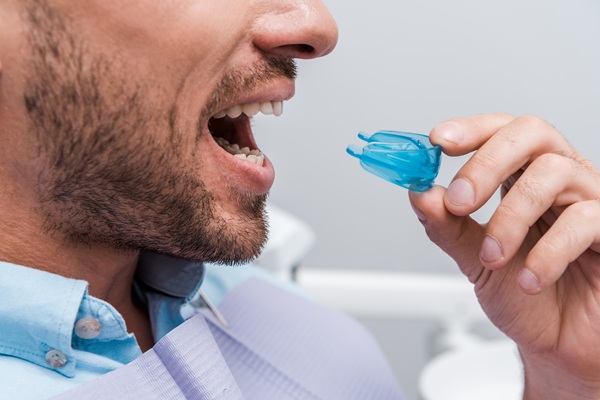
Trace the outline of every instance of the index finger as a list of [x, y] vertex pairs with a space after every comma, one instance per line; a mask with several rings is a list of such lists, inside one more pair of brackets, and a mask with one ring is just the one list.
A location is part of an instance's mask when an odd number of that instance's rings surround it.
[[495, 114], [485, 114], [469, 117], [452, 119], [441, 123], [434, 127], [429, 136], [432, 144], [441, 146], [445, 154], [452, 156], [459, 156], [467, 154], [479, 148], [492, 136], [505, 126], [516, 119], [512, 115], [504, 113], [497, 113]]
[[571, 147], [561, 134], [551, 125], [536, 117], [526, 116], [515, 118], [509, 117], [505, 114], [493, 114], [453, 120], [449, 121], [434, 129], [433, 142], [448, 136], [458, 137], [456, 131], [452, 132], [449, 127], [461, 130], [463, 140], [447, 147], [447, 154], [465, 154], [473, 150], [477, 150], [470, 159], [458, 172], [450, 185], [445, 199], [448, 210], [456, 215], [467, 215], [475, 211], [485, 204], [501, 184], [516, 172], [525, 167], [544, 153], [567, 153]]

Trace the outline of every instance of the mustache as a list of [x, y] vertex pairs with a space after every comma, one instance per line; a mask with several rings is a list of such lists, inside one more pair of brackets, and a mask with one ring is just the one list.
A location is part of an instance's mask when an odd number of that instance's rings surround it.
[[244, 71], [227, 71], [213, 92], [204, 109], [203, 118], [207, 121], [213, 113], [217, 111], [216, 107], [220, 104], [226, 103], [230, 99], [236, 97], [276, 78], [284, 77], [294, 80], [297, 76], [297, 65], [294, 59], [269, 56], [265, 56], [261, 62]]

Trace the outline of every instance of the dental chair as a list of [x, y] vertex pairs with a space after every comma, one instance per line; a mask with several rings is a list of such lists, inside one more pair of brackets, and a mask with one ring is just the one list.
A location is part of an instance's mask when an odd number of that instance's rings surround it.
[[488, 321], [477, 301], [472, 286], [463, 276], [374, 270], [313, 269], [302, 265], [302, 259], [315, 242], [315, 234], [307, 224], [273, 204], [267, 206], [270, 228], [270, 237], [257, 264], [271, 272], [281, 279], [294, 281], [316, 301], [358, 317], [378, 318], [398, 320], [414, 318], [436, 321], [440, 328], [433, 341], [433, 355], [421, 371], [418, 386], [420, 400], [514, 400], [520, 399], [522, 391], [522, 368], [515, 344], [503, 335], [492, 339], [487, 339], [477, 334], [473, 328], [477, 323]]

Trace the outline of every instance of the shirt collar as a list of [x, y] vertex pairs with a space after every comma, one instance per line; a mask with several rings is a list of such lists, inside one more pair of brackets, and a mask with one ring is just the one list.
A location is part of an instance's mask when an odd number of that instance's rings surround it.
[[180, 259], [152, 253], [141, 253], [136, 274], [136, 280], [137, 280], [153, 290], [171, 297], [181, 298], [188, 301], [196, 295], [202, 283], [204, 276], [204, 265], [201, 263], [195, 263]]
[[87, 283], [79, 280], [69, 279], [50, 273], [7, 263], [0, 263], [0, 293], [3, 298], [0, 302], [0, 324], [2, 328], [0, 339], [0, 353], [22, 358], [44, 367], [56, 370], [67, 376], [73, 376], [75, 372], [75, 358], [71, 343], [73, 329], [83, 297], [87, 294]]
[[[74, 377], [76, 369], [76, 350], [90, 351], [106, 356], [122, 363], [128, 363], [141, 354], [134, 337], [126, 331], [125, 322], [117, 310], [108, 303], [88, 295], [88, 283], [39, 270], [7, 263], [0, 261], [0, 354], [17, 357], [58, 372], [68, 377]], [[203, 264], [191, 263], [164, 256], [145, 254], [141, 257], [136, 277], [145, 286], [156, 292], [174, 298], [181, 298], [181, 304], [190, 299], [198, 292], [204, 273]], [[92, 325], [98, 322], [100, 329], [98, 335], [92, 338], [82, 338], [77, 335], [76, 326], [82, 319], [93, 320]]]

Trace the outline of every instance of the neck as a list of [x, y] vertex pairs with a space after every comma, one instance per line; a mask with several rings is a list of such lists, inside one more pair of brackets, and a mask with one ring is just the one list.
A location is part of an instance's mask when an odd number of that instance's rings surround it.
[[139, 256], [138, 252], [118, 251], [103, 245], [75, 245], [67, 244], [53, 236], [44, 234], [40, 226], [36, 224], [31, 215], [18, 215], [18, 209], [8, 213], [0, 211], [0, 260], [41, 270], [69, 278], [87, 281], [90, 295], [110, 303], [124, 317], [129, 331], [134, 333], [142, 350], [148, 350], [153, 344], [151, 329], [147, 312], [133, 301], [132, 286]]
[[25, 224], [21, 223], [16, 230], [7, 229], [5, 221], [0, 221], [0, 259], [9, 262], [42, 270], [69, 278], [87, 281], [89, 285], [89, 291], [91, 295], [109, 302], [115, 306], [131, 302], [131, 288], [139, 254], [135, 252], [124, 252], [97, 245], [70, 245], [45, 235], [31, 232]]

